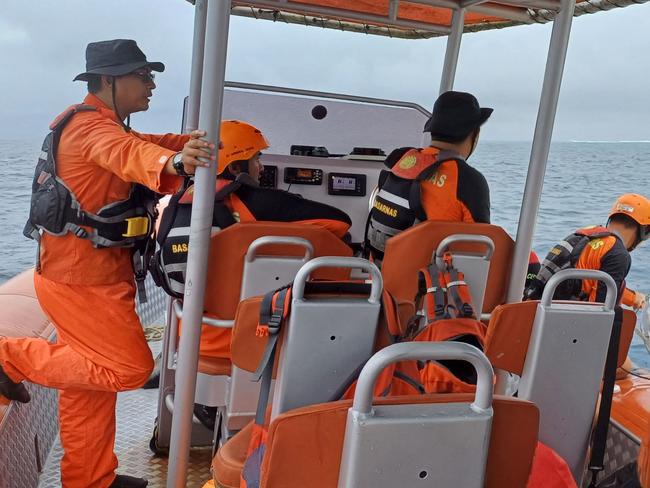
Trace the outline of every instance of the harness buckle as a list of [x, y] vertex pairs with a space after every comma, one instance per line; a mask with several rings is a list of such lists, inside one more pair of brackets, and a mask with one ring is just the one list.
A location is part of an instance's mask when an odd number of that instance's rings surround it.
[[267, 325], [270, 336], [271, 335], [277, 334], [280, 328], [282, 321], [283, 317], [282, 313], [273, 312], [269, 320]]
[[143, 236], [148, 234], [149, 228], [149, 218], [145, 216], [138, 216], [125, 219], [127, 226], [126, 232], [121, 235], [128, 238]]

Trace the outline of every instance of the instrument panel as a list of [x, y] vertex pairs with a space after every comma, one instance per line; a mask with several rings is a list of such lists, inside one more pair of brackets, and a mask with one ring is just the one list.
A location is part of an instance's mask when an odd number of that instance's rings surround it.
[[323, 181], [323, 170], [319, 168], [309, 168], [287, 167], [284, 170], [284, 182], [291, 185], [322, 185]]
[[385, 168], [382, 158], [374, 155], [362, 155], [344, 158], [330, 158], [263, 153], [261, 159], [265, 169], [261, 178], [261, 186], [268, 188], [275, 188], [300, 194], [302, 197], [317, 201], [339, 208], [348, 214], [352, 220], [352, 242], [362, 242], [365, 234], [365, 225], [368, 213], [368, 202], [370, 194], [377, 184], [379, 173]]

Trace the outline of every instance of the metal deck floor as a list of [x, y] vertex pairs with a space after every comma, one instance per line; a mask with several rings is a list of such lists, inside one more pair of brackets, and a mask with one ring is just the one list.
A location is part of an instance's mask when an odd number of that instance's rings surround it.
[[[140, 390], [118, 393], [117, 408], [117, 427], [115, 449], [119, 462], [118, 473], [147, 478], [149, 482], [149, 488], [162, 488], [166, 487], [167, 458], [157, 457], [150, 451], [149, 445], [157, 412], [158, 389], [152, 390]], [[201, 488], [210, 477], [211, 448], [191, 449], [187, 483], [187, 488]], [[58, 438], [49, 456], [39, 481], [39, 488], [53, 488], [61, 486], [59, 465], [62, 454], [62, 449]], [[154, 337], [149, 337], [149, 344], [155, 357], [163, 346], [160, 334], [157, 342]]]

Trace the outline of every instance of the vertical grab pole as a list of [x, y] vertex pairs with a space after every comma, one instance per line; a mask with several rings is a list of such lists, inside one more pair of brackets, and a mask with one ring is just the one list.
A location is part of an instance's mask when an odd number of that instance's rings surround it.
[[[446, 49], [439, 91], [439, 95], [453, 88], [459, 55], [462, 36], [464, 28], [465, 9], [458, 7], [452, 13], [451, 29], [447, 39]], [[429, 135], [425, 133], [422, 137], [422, 146], [425, 147], [429, 145], [431, 141]]]
[[440, 94], [453, 89], [456, 71], [457, 67], [462, 36], [464, 28], [465, 9], [459, 8], [454, 10], [452, 15], [451, 30], [448, 36], [444, 62], [439, 92]]
[[[186, 486], [194, 400], [199, 346], [207, 271], [206, 266], [209, 249], [216, 176], [216, 164], [206, 168], [197, 168], [194, 186], [195, 190], [192, 208], [183, 315], [183, 323], [178, 357], [170, 449], [167, 488], [180, 488]], [[209, 0], [207, 7], [207, 21], [205, 41], [205, 55], [201, 95], [201, 108], [198, 125], [207, 132], [207, 140], [218, 145], [224, 85], [231, 0]]]
[[507, 297], [508, 303], [521, 301], [537, 215], [539, 207], [556, 112], [576, 0], [561, 0], [559, 12], [554, 20], [535, 131], [517, 232], [515, 248]]
[[193, 40], [189, 95], [184, 132], [188, 133], [198, 128], [200, 108], [201, 86], [202, 82], [205, 44], [205, 38], [207, 11], [207, 0], [195, 0], [194, 36]]

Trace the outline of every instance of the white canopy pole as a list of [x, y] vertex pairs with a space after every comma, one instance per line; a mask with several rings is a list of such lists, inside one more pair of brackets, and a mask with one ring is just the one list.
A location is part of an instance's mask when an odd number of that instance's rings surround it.
[[188, 133], [198, 128], [200, 106], [201, 88], [203, 73], [204, 54], [207, 11], [206, 0], [195, 0], [194, 36], [193, 41], [189, 96], [187, 108], [187, 114], [184, 132]]
[[[198, 168], [195, 177], [183, 311], [183, 325], [180, 342], [176, 380], [167, 483], [167, 488], [185, 487], [189, 457], [198, 357], [208, 260], [216, 178], [216, 165], [212, 164], [209, 168]], [[207, 140], [218, 145], [222, 108], [231, 0], [208, 0], [207, 21], [205, 40], [205, 58], [202, 81], [199, 126], [207, 132]]]
[[452, 16], [451, 31], [448, 37], [439, 93], [441, 94], [445, 92], [453, 89], [456, 71], [457, 67], [462, 36], [464, 28], [465, 9], [459, 8], [454, 10]]
[[[439, 94], [453, 89], [458, 61], [462, 36], [464, 28], [465, 9], [461, 8], [453, 9], [450, 31], [447, 41], [445, 56], [443, 64], [443, 68], [439, 90]], [[424, 147], [429, 145], [431, 141], [428, 133], [422, 134], [422, 146]]]
[[554, 21], [534, 137], [517, 232], [515, 250], [511, 270], [507, 299], [508, 303], [521, 301], [539, 206], [540, 202], [556, 112], [576, 0], [561, 0], [561, 9]]

